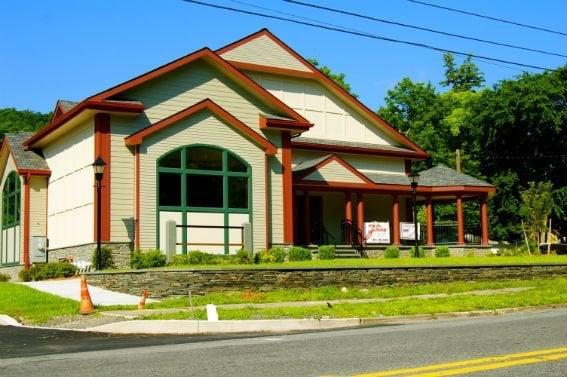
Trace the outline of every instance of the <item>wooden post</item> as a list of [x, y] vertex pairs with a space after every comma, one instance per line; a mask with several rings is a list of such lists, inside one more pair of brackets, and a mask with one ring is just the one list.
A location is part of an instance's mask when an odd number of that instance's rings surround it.
[[481, 245], [486, 246], [488, 246], [489, 242], [488, 225], [488, 218], [487, 201], [485, 197], [483, 197], [480, 202], [480, 206], [481, 226]]
[[357, 225], [359, 229], [363, 234], [364, 232], [364, 198], [363, 193], [358, 192], [360, 193], [357, 193]]
[[456, 149], [456, 171], [459, 173], [461, 173], [461, 153], [460, 149]]
[[464, 232], [464, 225], [463, 206], [463, 202], [460, 193], [457, 197], [456, 201], [457, 217], [457, 244], [460, 245], [465, 245]]
[[398, 194], [393, 194], [392, 197], [392, 224], [393, 230], [392, 228], [393, 238], [393, 245], [400, 245], [400, 232], [399, 209], [399, 199]]
[[[345, 220], [352, 223], [352, 202], [351, 193], [349, 192], [345, 192]], [[350, 243], [351, 241], [351, 234], [352, 233], [348, 232], [344, 235], [346, 236], [345, 242]]]
[[304, 193], [304, 208], [305, 230], [305, 241], [307, 245], [311, 244], [311, 229], [310, 208], [310, 202], [309, 191], [305, 190]]
[[552, 220], [550, 217], [549, 221], [549, 225], [547, 235], [547, 255], [551, 254], [550, 253], [551, 243], [551, 237], [552, 233], [551, 232]]
[[523, 220], [522, 218], [521, 223], [523, 232], [526, 245], [528, 250], [528, 253], [531, 257], [531, 252], [529, 243], [525, 227]]
[[433, 209], [432, 198], [427, 196], [426, 201], [427, 229], [427, 240], [426, 242], [427, 246], [434, 246], [435, 244], [434, 240], [433, 227]]

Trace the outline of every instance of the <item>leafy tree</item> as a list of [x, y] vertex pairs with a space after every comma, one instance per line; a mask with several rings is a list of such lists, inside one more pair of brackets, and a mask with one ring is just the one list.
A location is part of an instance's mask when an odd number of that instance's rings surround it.
[[443, 57], [445, 69], [445, 79], [440, 82], [441, 85], [448, 87], [455, 91], [470, 91], [481, 86], [484, 81], [484, 75], [472, 61], [471, 56], [468, 56], [459, 67], [456, 66], [453, 54], [449, 53], [445, 53]]
[[346, 75], [343, 73], [336, 73], [331, 70], [328, 66], [324, 65], [320, 65], [317, 59], [313, 58], [308, 58], [307, 60], [324, 74], [330, 78], [336, 83], [349, 93], [356, 98], [359, 96], [353, 92], [350, 85], [346, 80]]
[[540, 244], [544, 239], [548, 226], [548, 219], [553, 207], [552, 188], [551, 182], [529, 182], [528, 187], [521, 192], [522, 205], [521, 206], [521, 213], [525, 221], [529, 238], [537, 244]]
[[45, 125], [50, 121], [51, 115], [27, 110], [17, 110], [13, 108], [0, 109], [0, 139], [3, 139], [3, 135], [6, 133], [21, 131], [34, 131]]

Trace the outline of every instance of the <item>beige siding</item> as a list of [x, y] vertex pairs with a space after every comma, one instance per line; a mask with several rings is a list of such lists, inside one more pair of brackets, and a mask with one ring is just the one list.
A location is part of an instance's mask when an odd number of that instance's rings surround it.
[[381, 145], [401, 146], [384, 131], [360, 115], [360, 110], [355, 109], [337, 97], [317, 81], [306, 79], [289, 77], [264, 73], [255, 73], [251, 72], [247, 74], [275, 96], [302, 115], [315, 125], [309, 130], [301, 135], [304, 137], [344, 141], [370, 143]]
[[93, 242], [94, 236], [94, 183], [92, 167], [92, 163], [94, 156], [94, 120], [90, 119], [43, 148], [43, 153], [52, 173], [49, 179], [48, 201], [48, 232], [49, 244], [51, 249], [84, 244]]
[[270, 157], [270, 169], [271, 173], [270, 178], [270, 191], [271, 189], [270, 198], [271, 220], [271, 237], [270, 244], [282, 244], [284, 239], [283, 236], [284, 223], [283, 221], [284, 217], [283, 212], [283, 188], [282, 161], [281, 149], [278, 149], [278, 154]]
[[280, 68], [298, 70], [308, 72], [311, 71], [295, 57], [267, 36], [263, 35], [256, 38], [221, 55], [222, 58], [226, 60], [269, 66]]
[[[147, 83], [124, 94], [125, 97], [142, 101], [146, 108], [144, 114], [135, 118], [127, 117], [113, 116], [111, 123], [111, 181], [112, 185], [111, 200], [111, 240], [117, 242], [130, 242], [134, 236], [133, 218], [134, 214], [134, 164], [135, 158], [132, 150], [125, 146], [124, 138], [137, 131], [205, 99], [209, 98], [248, 126], [279, 146], [279, 135], [275, 133], [264, 135], [259, 129], [259, 113], [274, 113], [274, 109], [269, 109], [255, 98], [204, 62], [196, 62], [151, 82]], [[206, 142], [211, 138], [205, 138], [201, 140], [192, 140], [191, 143]], [[281, 198], [273, 198], [276, 204], [281, 202]], [[279, 178], [274, 172], [274, 182], [277, 183]], [[272, 191], [281, 193], [281, 189], [276, 189]], [[274, 216], [279, 212], [277, 208]]]
[[156, 248], [156, 162], [158, 158], [172, 150], [181, 146], [197, 143], [214, 145], [231, 151], [249, 163], [252, 168], [253, 241], [255, 250], [259, 250], [265, 247], [265, 235], [266, 231], [264, 155], [262, 150], [228, 126], [207, 112], [202, 112], [147, 138], [140, 149], [141, 174], [140, 179], [140, 203], [141, 213], [140, 220], [141, 248]]
[[309, 181], [341, 182], [356, 183], [364, 183], [364, 181], [357, 176], [339, 163], [335, 161], [331, 161], [331, 162], [325, 165], [314, 172], [304, 177], [304, 180]]
[[39, 176], [32, 176], [30, 183], [30, 243], [31, 241], [31, 237], [36, 236], [46, 236], [47, 216], [47, 177]]
[[[7, 177], [11, 172], [17, 170], [14, 160], [11, 154], [6, 153], [1, 162], [4, 167], [3, 175], [1, 179], [0, 192], [0, 196], [2, 195]], [[18, 225], [16, 234], [17, 232], [19, 234], [19, 238], [17, 254], [19, 255], [19, 262], [22, 263], [23, 261], [23, 236], [22, 227]], [[20, 180], [21, 188], [20, 202], [21, 204], [21, 210], [20, 225], [23, 221], [23, 215], [24, 189], [23, 185], [24, 185], [22, 177], [18, 176]], [[4, 246], [5, 242], [4, 237], [5, 233], [3, 230], [0, 234], [0, 246], [2, 249], [0, 262], [4, 260], [7, 250], [4, 250]], [[2, 222], [2, 215], [3, 211], [2, 204], [2, 200], [0, 200], [0, 225]]]

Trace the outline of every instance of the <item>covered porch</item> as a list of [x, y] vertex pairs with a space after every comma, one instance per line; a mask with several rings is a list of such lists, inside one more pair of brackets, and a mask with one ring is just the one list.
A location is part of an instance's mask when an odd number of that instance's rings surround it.
[[[371, 247], [413, 245], [413, 231], [410, 239], [406, 232], [414, 222], [412, 207], [412, 191], [407, 174], [360, 172], [336, 155], [330, 155], [317, 160], [297, 165], [294, 169], [293, 194], [294, 243], [304, 245], [323, 244], [350, 245], [355, 249]], [[488, 247], [489, 239], [487, 200], [494, 192], [494, 186], [441, 165], [419, 173], [421, 178], [416, 190], [417, 206], [425, 209], [420, 228], [420, 244], [430, 248], [439, 245], [459, 247], [473, 246]], [[452, 204], [455, 208], [455, 218], [451, 221], [435, 222], [435, 207], [441, 204]], [[465, 222], [464, 202], [478, 202], [478, 222]], [[378, 229], [381, 234], [378, 238], [371, 236], [369, 229]]]

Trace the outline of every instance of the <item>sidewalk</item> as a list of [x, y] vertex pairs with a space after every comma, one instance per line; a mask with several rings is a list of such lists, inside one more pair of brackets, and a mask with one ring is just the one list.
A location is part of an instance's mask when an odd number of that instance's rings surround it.
[[[19, 283], [28, 286], [34, 289], [61, 297], [68, 298], [76, 301], [80, 301], [80, 278], [42, 281]], [[136, 305], [140, 302], [140, 297], [108, 290], [101, 288], [87, 285], [94, 305], [99, 306], [126, 305]], [[147, 299], [146, 302], [149, 303], [158, 301], [151, 299]]]

